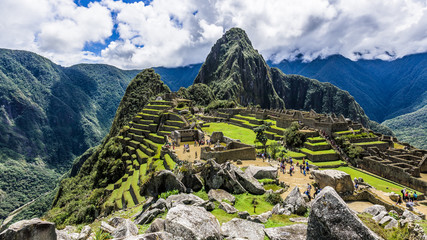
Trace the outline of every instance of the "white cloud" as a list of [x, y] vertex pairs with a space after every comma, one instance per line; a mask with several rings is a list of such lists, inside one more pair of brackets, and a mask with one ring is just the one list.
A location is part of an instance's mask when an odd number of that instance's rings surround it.
[[[380, 0], [376, 1], [364, 0], [314, 0], [297, 2], [292, 0], [154, 0], [148, 6], [141, 2], [131, 3], [109, 0], [89, 4], [88, 8], [76, 6], [72, 0], [1, 0], [0, 5], [0, 14], [2, 18], [0, 25], [0, 47], [31, 50], [42, 54], [62, 64], [67, 65], [82, 62], [103, 62], [126, 68], [143, 68], [153, 66], [178, 66], [202, 62], [217, 39], [230, 27], [241, 27], [247, 32], [254, 46], [268, 59], [276, 61], [295, 58], [298, 54], [303, 54], [306, 60], [338, 54], [354, 59], [361, 57], [388, 59], [414, 53], [427, 51], [427, 2], [418, 0]], [[108, 43], [99, 54], [84, 51], [86, 44], [99, 43]], [[120, 38], [109, 41], [112, 31], [116, 31]]]

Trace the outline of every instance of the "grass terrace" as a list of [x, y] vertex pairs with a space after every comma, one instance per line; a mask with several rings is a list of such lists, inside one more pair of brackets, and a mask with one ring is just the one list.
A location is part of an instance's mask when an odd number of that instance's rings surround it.
[[353, 143], [356, 145], [360, 145], [358, 146], [363, 145], [368, 145], [379, 144], [383, 144], [387, 142], [379, 141], [375, 141], [373, 142], [367, 142], [357, 143]]
[[[209, 123], [209, 127], [203, 127], [202, 130], [210, 134], [212, 134], [212, 132], [223, 132], [223, 134], [227, 137], [234, 139], [238, 139], [242, 142], [246, 144], [254, 145], [254, 141], [256, 137], [256, 135], [252, 130], [231, 124], [220, 122], [218, 123]], [[271, 144], [275, 140], [268, 140], [267, 145]]]
[[313, 155], [317, 155], [332, 154], [336, 153], [333, 149], [318, 151], [312, 151], [306, 148], [301, 148], [300, 150], [304, 153], [310, 154]]
[[307, 138], [307, 140], [312, 141], [324, 141], [326, 140], [322, 137], [318, 136], [319, 137], [315, 137]]
[[306, 142], [304, 143], [312, 146], [323, 146], [328, 145], [330, 144], [325, 141], [321, 142], [315, 142], [317, 143]]
[[[333, 161], [317, 162], [313, 162], [307, 159], [305, 159], [306, 163], [308, 161], [310, 165], [314, 165], [319, 167], [321, 168], [325, 166], [336, 166], [348, 164], [344, 161], [340, 160]], [[299, 164], [302, 164], [302, 160], [295, 160], [294, 158], [294, 162], [299, 162]]]
[[356, 133], [359, 133], [360, 131], [360, 129], [356, 130], [351, 130], [343, 131], [335, 132], [336, 134], [341, 135]]
[[[400, 190], [405, 187], [401, 185], [385, 179], [370, 173], [365, 172], [351, 167], [338, 167], [340, 168], [335, 168], [335, 170], [339, 170], [348, 173], [351, 177], [352, 179], [362, 177], [366, 183], [367, 183], [379, 190], [386, 192], [391, 192], [400, 193]], [[416, 191], [411, 189], [410, 189], [406, 187], [410, 191]], [[417, 193], [419, 193], [418, 190]]]
[[175, 167], [176, 165], [176, 164], [170, 156], [169, 154], [165, 154], [164, 156], [166, 163], [169, 167], [172, 171]]

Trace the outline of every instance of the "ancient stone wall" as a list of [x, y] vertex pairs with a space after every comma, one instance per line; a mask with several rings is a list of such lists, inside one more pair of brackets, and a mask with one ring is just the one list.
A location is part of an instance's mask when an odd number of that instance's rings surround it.
[[201, 159], [205, 159], [205, 160], [213, 158], [217, 159], [216, 160], [216, 162], [221, 164], [227, 162], [225, 161], [242, 160], [255, 160], [256, 158], [256, 152], [254, 147], [247, 147], [235, 149], [220, 151], [214, 151], [209, 147], [205, 147], [201, 148]]

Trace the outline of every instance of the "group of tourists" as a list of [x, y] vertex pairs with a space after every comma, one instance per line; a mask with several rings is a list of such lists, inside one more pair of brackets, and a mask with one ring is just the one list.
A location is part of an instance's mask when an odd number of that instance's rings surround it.
[[401, 192], [402, 196], [399, 195], [398, 199], [396, 203], [396, 205], [399, 205], [403, 203], [403, 201], [406, 202], [407, 207], [409, 208], [413, 208], [414, 202], [416, 202], [418, 197], [416, 192], [414, 191], [409, 191], [405, 188], [401, 190]]
[[301, 164], [297, 161], [294, 167], [292, 156], [288, 158], [285, 158], [280, 161], [280, 173], [281, 171], [283, 175], [284, 174], [286, 173], [286, 165], [289, 164], [290, 164], [289, 173], [291, 177], [294, 172], [295, 172], [295, 166], [300, 169], [300, 173], [304, 174], [304, 176], [306, 176], [310, 170], [309, 163], [304, 158], [302, 163]]

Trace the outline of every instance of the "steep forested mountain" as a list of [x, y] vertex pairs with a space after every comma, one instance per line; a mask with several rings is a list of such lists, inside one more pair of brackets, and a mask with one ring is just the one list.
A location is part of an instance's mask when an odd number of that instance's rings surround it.
[[8, 212], [43, 193], [53, 189], [59, 175], [69, 169], [75, 156], [80, 155], [90, 147], [98, 144], [108, 131], [121, 98], [128, 84], [138, 71], [124, 71], [108, 65], [82, 64], [66, 68], [56, 65], [49, 60], [32, 52], [0, 49], [0, 189], [6, 196], [0, 199], [0, 219], [4, 218]]

